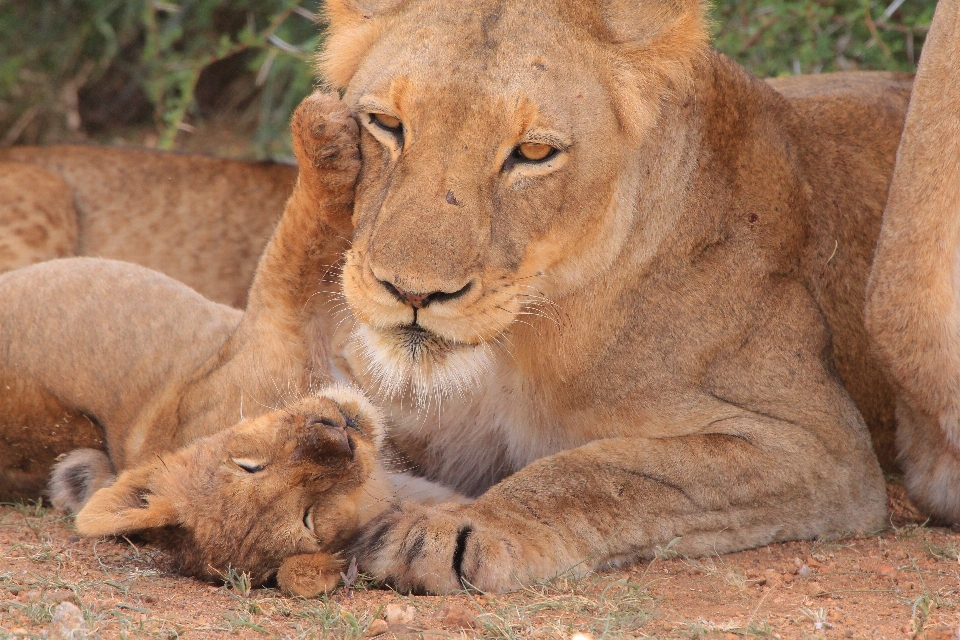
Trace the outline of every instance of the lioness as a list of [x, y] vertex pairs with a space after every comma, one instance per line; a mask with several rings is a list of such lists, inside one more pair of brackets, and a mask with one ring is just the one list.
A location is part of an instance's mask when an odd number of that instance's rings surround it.
[[295, 167], [279, 164], [244, 162], [133, 149], [57, 145], [48, 147], [19, 147], [0, 150], [0, 272], [59, 257], [94, 256], [134, 262], [160, 271], [183, 282], [215, 301], [243, 308], [257, 261], [278, 219], [298, 173]]
[[880, 455], [892, 457], [892, 394], [868, 348], [861, 315], [865, 285], [910, 89], [909, 77], [847, 73], [820, 81], [782, 81], [775, 89], [706, 47], [705, 3], [610, 0], [480, 0], [468, 4], [431, 0], [329, 0], [330, 29], [321, 69], [360, 120], [363, 165], [356, 189], [353, 244], [347, 252], [341, 279], [349, 310], [334, 339], [338, 362], [385, 405], [391, 442], [412, 460], [422, 475], [479, 498], [471, 505], [400, 505], [369, 524], [357, 552], [367, 570], [403, 590], [447, 592], [467, 584], [497, 592], [567, 570], [575, 573], [648, 555], [677, 537], [681, 554], [713, 554], [784, 540], [876, 529], [885, 523], [885, 487], [861, 411], [868, 419]]
[[940, 521], [960, 523], [960, 261], [960, 62], [960, 2], [954, 0], [939, 1], [919, 66], [912, 101], [899, 151], [868, 290], [867, 325], [878, 351], [898, 389], [897, 438], [908, 491], [913, 499]]

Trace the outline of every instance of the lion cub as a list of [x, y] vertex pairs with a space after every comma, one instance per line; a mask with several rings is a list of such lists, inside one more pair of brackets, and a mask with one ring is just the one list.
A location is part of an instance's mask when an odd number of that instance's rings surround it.
[[[308, 396], [286, 408], [251, 419], [123, 472], [113, 483], [111, 463], [104, 452], [88, 449], [75, 450], [56, 465], [51, 483], [51, 497], [56, 507], [80, 508], [75, 520], [78, 532], [89, 537], [136, 534], [170, 554], [179, 572], [207, 580], [221, 579], [230, 567], [248, 572], [254, 585], [276, 576], [280, 588], [293, 595], [309, 596], [335, 589], [344, 562], [334, 552], [342, 548], [363, 525], [387, 506], [394, 491], [376, 457], [383, 436], [379, 414], [357, 390], [336, 386], [317, 396]], [[88, 498], [92, 477], [106, 485]]]
[[[294, 147], [301, 170], [293, 193], [258, 265], [245, 312], [211, 302], [184, 285], [150, 269], [111, 260], [76, 258], [44, 262], [0, 275], [0, 500], [40, 497], [57, 457], [80, 448], [58, 464], [52, 494], [59, 505], [78, 511], [78, 530], [89, 535], [139, 531], [173, 553], [184, 572], [211, 578], [227, 564], [250, 571], [258, 582], [277, 571], [281, 557], [291, 556], [279, 570], [278, 579], [289, 591], [308, 595], [335, 585], [337, 562], [326, 554], [387, 503], [392, 494], [373, 461], [379, 429], [374, 410], [358, 392], [340, 391], [288, 403], [331, 381], [331, 362], [326, 342], [332, 318], [320, 310], [338, 299], [336, 279], [330, 276], [351, 234], [353, 187], [360, 166], [357, 125], [337, 97], [318, 93], [304, 100], [292, 119]], [[423, 481], [413, 480], [398, 495], [417, 490], [423, 498]], [[441, 500], [453, 494], [429, 487], [426, 497]], [[390, 475], [390, 482], [403, 485], [402, 475]]]

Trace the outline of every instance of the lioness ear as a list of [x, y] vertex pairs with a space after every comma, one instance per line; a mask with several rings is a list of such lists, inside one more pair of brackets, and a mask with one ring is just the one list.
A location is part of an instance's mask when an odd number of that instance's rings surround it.
[[95, 537], [130, 534], [177, 524], [179, 523], [179, 516], [173, 504], [167, 499], [150, 493], [148, 480], [154, 469], [140, 467], [121, 474], [116, 483], [110, 486], [99, 489], [79, 512], [76, 517], [76, 526], [79, 533], [84, 536]]
[[657, 116], [659, 99], [667, 94], [684, 92], [692, 82], [692, 69], [697, 59], [707, 51], [708, 38], [707, 3], [702, 0], [600, 0], [600, 15], [616, 59], [612, 71], [612, 87], [620, 94], [617, 106], [626, 129], [640, 134]]
[[324, 16], [328, 25], [327, 37], [324, 49], [319, 56], [318, 61], [319, 73], [332, 88], [344, 89], [356, 71], [362, 58], [382, 32], [384, 16], [405, 4], [407, 0], [328, 0], [325, 4]]

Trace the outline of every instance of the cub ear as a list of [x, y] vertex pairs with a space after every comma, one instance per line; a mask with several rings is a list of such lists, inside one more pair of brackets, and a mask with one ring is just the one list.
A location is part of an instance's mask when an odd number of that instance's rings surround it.
[[179, 524], [180, 517], [173, 503], [168, 499], [151, 493], [149, 489], [153, 468], [147, 466], [138, 468], [122, 473], [113, 485], [99, 489], [76, 515], [76, 527], [80, 534], [89, 537], [114, 536], [141, 532], [152, 529]]
[[406, 3], [408, 0], [328, 0], [325, 4], [324, 17], [328, 25], [326, 44], [318, 59], [320, 74], [331, 87], [339, 90], [345, 88], [357, 69], [361, 60], [382, 32], [385, 16]]
[[614, 62], [611, 74], [611, 86], [621, 99], [615, 102], [624, 128], [638, 138], [653, 123], [659, 112], [660, 98], [689, 90], [693, 77], [692, 71], [696, 60], [707, 52], [709, 39], [707, 14], [708, 4], [703, 0], [600, 0], [600, 16], [609, 42], [613, 49]]

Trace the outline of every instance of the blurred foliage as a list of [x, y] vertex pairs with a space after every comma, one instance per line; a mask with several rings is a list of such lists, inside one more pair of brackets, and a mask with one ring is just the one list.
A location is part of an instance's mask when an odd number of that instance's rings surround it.
[[770, 76], [860, 69], [914, 71], [921, 47], [933, 15], [936, 0], [780, 0], [737, 0], [717, 2], [712, 13], [716, 25], [714, 45], [760, 76]]
[[[43, 142], [84, 138], [87, 133], [119, 126], [152, 123], [156, 130], [155, 146], [173, 148], [178, 135], [211, 118], [227, 118], [235, 129], [252, 136], [252, 155], [261, 157], [290, 155], [286, 127], [291, 110], [314, 87], [312, 57], [323, 36], [316, 23], [318, 0], [169, 0], [0, 0], [0, 144]], [[720, 0], [713, 8], [716, 47], [762, 76], [853, 69], [913, 70], [934, 8], [935, 0]]]

